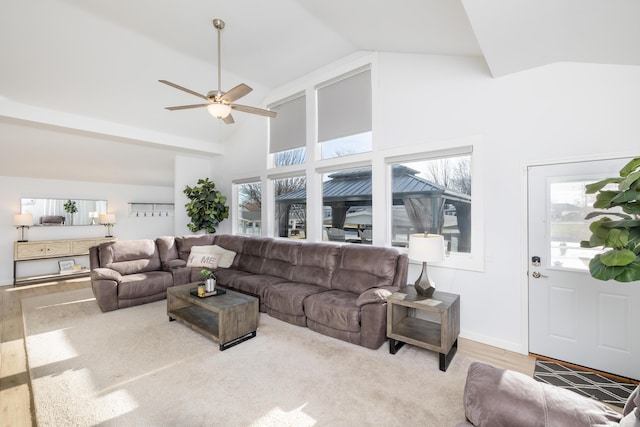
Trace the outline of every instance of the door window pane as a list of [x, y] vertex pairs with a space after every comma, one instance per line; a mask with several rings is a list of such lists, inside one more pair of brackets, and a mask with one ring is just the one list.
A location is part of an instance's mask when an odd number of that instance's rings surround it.
[[257, 182], [245, 183], [236, 185], [238, 205], [236, 211], [238, 216], [236, 233], [246, 235], [260, 235], [262, 227], [261, 216], [261, 206], [262, 202], [261, 193], [262, 191], [261, 184], [258, 180]]
[[580, 240], [588, 240], [591, 234], [589, 230], [589, 224], [599, 217], [589, 220], [584, 219], [587, 214], [594, 210], [592, 206], [596, 198], [596, 194], [585, 194], [586, 185], [599, 180], [590, 178], [586, 180], [576, 180], [556, 182], [550, 182], [549, 187], [550, 213], [550, 251], [552, 267], [582, 270], [587, 270], [590, 259], [603, 251], [597, 248], [580, 248]]
[[408, 235], [414, 233], [443, 234], [448, 252], [471, 253], [471, 154], [450, 157], [398, 163], [392, 164], [392, 246], [408, 247]]

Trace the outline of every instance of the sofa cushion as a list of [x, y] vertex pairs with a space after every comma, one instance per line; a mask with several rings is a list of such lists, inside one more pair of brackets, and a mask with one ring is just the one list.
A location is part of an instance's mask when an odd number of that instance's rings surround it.
[[332, 290], [310, 295], [304, 300], [304, 308], [307, 318], [325, 326], [343, 331], [356, 332], [360, 332], [360, 308], [356, 305], [357, 295], [349, 292], [337, 290]]
[[355, 293], [359, 294], [370, 288], [386, 286], [391, 286], [395, 277], [398, 255], [398, 251], [392, 248], [377, 247], [361, 245], [347, 245], [341, 247], [341, 252], [338, 258], [338, 264], [331, 281], [331, 288]]
[[123, 275], [140, 273], [161, 270], [161, 264], [157, 247], [154, 240], [144, 239], [142, 240], [134, 240], [111, 242], [101, 244], [99, 250], [100, 266], [113, 269]]
[[291, 281], [305, 283], [330, 288], [331, 279], [336, 267], [340, 246], [332, 244], [318, 243], [305, 243], [300, 249], [296, 267], [292, 273]]
[[[215, 240], [215, 244], [223, 248], [234, 252], [237, 254], [242, 254], [245, 242], [251, 238], [246, 236], [226, 235], [218, 235]], [[238, 264], [240, 257], [236, 256], [231, 267], [238, 267]]]
[[203, 234], [201, 235], [191, 235], [185, 236], [175, 237], [175, 242], [178, 254], [180, 258], [186, 261], [191, 253], [191, 248], [194, 246], [205, 246], [214, 244], [215, 234]]
[[321, 292], [328, 291], [324, 287], [308, 284], [292, 282], [283, 282], [268, 287], [265, 291], [265, 295], [264, 302], [267, 307], [280, 313], [291, 315], [301, 316], [305, 314], [303, 303], [308, 296]]
[[278, 241], [276, 240], [271, 243], [266, 254], [266, 258], [262, 268], [262, 274], [273, 276], [277, 276], [291, 280], [294, 269], [295, 269], [302, 243], [297, 241]]
[[469, 366], [464, 393], [464, 402], [466, 418], [475, 426], [509, 427], [513, 426], [532, 427], [561, 426], [617, 426], [620, 419], [620, 415], [602, 403], [582, 396], [572, 391], [539, 382], [530, 377], [518, 372], [500, 369], [481, 362], [474, 362]]
[[173, 278], [171, 273], [160, 271], [149, 272], [136, 274], [131, 274], [123, 277], [118, 287], [118, 299], [130, 299], [139, 298], [161, 293], [169, 287], [173, 285]]
[[270, 245], [273, 243], [273, 239], [269, 238], [247, 238], [242, 248], [242, 252], [237, 255], [238, 260], [237, 265], [241, 270], [255, 274], [263, 274], [263, 266], [269, 250]]

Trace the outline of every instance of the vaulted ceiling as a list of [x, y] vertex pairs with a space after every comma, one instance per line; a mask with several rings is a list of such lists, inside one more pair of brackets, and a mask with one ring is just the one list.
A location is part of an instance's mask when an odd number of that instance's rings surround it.
[[[236, 124], [227, 126], [207, 115], [206, 110], [167, 112], [165, 106], [198, 103], [198, 99], [158, 83], [158, 79], [166, 79], [202, 93], [216, 88], [216, 35], [211, 19], [222, 18], [227, 24], [222, 33], [222, 87], [228, 89], [243, 81], [255, 89], [241, 103], [260, 106], [269, 91], [356, 51], [384, 51], [429, 54], [480, 56], [485, 59], [489, 71], [495, 78], [547, 64], [564, 61], [640, 65], [640, 2], [633, 0], [425, 0], [191, 0], [180, 2], [173, 0], [3, 0], [0, 15], [0, 167], [3, 175], [34, 176], [66, 179], [65, 169], [35, 160], [33, 165], [15, 165], [20, 152], [43, 153], [44, 161], [51, 152], [75, 153], [74, 157], [97, 158], [108, 146], [112, 159], [119, 159], [127, 168], [137, 163], [140, 176], [124, 176], [123, 182], [170, 185], [172, 174], [156, 172], [159, 164], [172, 168], [171, 157], [177, 153], [211, 155], [224, 151], [224, 142], [243, 124], [259, 123], [267, 119], [235, 112]], [[74, 178], [102, 180], [95, 167], [84, 171], [77, 161]], [[141, 164], [139, 154], [142, 148], [147, 155]]]

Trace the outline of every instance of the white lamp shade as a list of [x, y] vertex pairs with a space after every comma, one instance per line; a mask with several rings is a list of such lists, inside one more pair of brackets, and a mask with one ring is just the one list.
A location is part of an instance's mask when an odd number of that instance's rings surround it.
[[214, 117], [219, 118], [223, 118], [227, 117], [230, 113], [231, 112], [231, 108], [229, 105], [221, 103], [213, 103], [207, 106], [207, 108], [208, 112]]
[[32, 226], [33, 224], [33, 217], [31, 213], [26, 213], [24, 214], [15, 214], [13, 220], [14, 225], [17, 226]]
[[116, 223], [116, 218], [115, 214], [100, 214], [99, 217], [99, 223], [102, 224], [107, 225], [111, 225]]
[[442, 235], [418, 233], [420, 234], [411, 234], [409, 237], [409, 250], [408, 257], [413, 260], [423, 262], [440, 262], [445, 260], [444, 239]]
[[88, 215], [89, 217], [90, 218], [98, 218], [98, 212], [92, 211], [91, 212], [90, 211]]

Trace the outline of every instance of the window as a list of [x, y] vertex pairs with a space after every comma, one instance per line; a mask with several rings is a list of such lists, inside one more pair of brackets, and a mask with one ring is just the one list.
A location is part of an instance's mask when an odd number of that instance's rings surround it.
[[367, 68], [338, 78], [330, 83], [317, 88], [317, 107], [318, 141], [321, 145], [322, 159], [330, 158], [372, 151], [372, 105], [371, 70]]
[[262, 189], [260, 181], [244, 183], [235, 185], [236, 190], [237, 210], [236, 208], [237, 218], [237, 224], [236, 233], [246, 235], [260, 235], [262, 228], [261, 212], [262, 202]]
[[273, 180], [275, 201], [274, 199], [275, 236], [290, 238], [306, 238], [306, 177], [302, 176], [285, 177]]
[[300, 164], [306, 162], [306, 97], [303, 95], [297, 95], [279, 104], [268, 107], [278, 113], [277, 117], [269, 120], [269, 152], [273, 158], [273, 165], [276, 167], [295, 164]]
[[436, 158], [396, 162], [391, 164], [392, 180], [392, 246], [407, 247], [409, 234], [423, 232], [443, 235], [449, 252], [471, 253], [471, 154], [458, 154]]
[[323, 222], [323, 240], [368, 244], [372, 244], [372, 170], [370, 167], [343, 171], [326, 173], [322, 175], [323, 210], [322, 214]]

